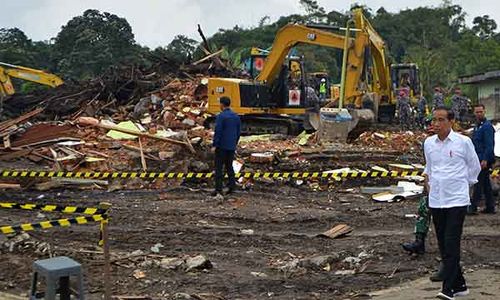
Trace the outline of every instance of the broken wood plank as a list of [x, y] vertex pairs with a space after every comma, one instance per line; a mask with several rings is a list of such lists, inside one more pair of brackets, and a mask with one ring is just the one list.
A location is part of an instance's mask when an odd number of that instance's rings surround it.
[[91, 154], [100, 156], [105, 158], [109, 158], [109, 154], [108, 156], [107, 154], [96, 151], [95, 150], [87, 149], [86, 152]]
[[21, 189], [21, 185], [16, 183], [0, 183], [0, 190], [3, 189]]
[[5, 135], [3, 138], [3, 143], [5, 148], [7, 148], [7, 149], [11, 147], [10, 138], [10, 136], [9, 135]]
[[0, 161], [6, 161], [29, 155], [32, 151], [31, 149], [24, 149], [20, 150], [0, 155]]
[[95, 185], [108, 185], [108, 181], [104, 180], [89, 179], [85, 179], [57, 178], [50, 181], [45, 182], [41, 183], [35, 185], [35, 189], [42, 191], [46, 191], [55, 188], [59, 188], [69, 186], [86, 186], [84, 187]]
[[192, 65], [197, 65], [214, 57], [220, 55], [223, 51], [223, 49], [221, 49], [216, 52], [212, 53], [197, 61], [192, 63]]
[[146, 160], [144, 155], [143, 148], [141, 140], [141, 137], [138, 138], [138, 139], [140, 151], [141, 160], [141, 164], [144, 172], [148, 171], [147, 170], [147, 167]]
[[7, 300], [24, 300], [26, 299], [26, 295], [25, 297], [21, 297], [16, 295], [10, 294], [4, 292], [0, 292], [0, 299]]
[[327, 237], [333, 239], [344, 236], [345, 235], [353, 231], [353, 228], [345, 224], [340, 224], [322, 233], [317, 235], [319, 237]]
[[141, 137], [146, 137], [150, 138], [164, 141], [175, 144], [180, 145], [186, 146], [191, 152], [191, 153], [195, 153], [193, 146], [189, 143], [185, 141], [181, 141], [163, 137], [157, 136], [149, 133], [143, 132], [136, 130], [132, 130], [123, 128], [116, 126], [101, 124], [97, 119], [89, 118], [84, 118], [82, 117], [78, 119], [79, 123], [83, 125], [88, 125], [100, 128], [109, 130], [113, 130], [129, 134]]
[[209, 52], [211, 52], [210, 46], [201, 28], [200, 24], [197, 24], [198, 29], [197, 30], [201, 37], [203, 41], [204, 47]]
[[0, 132], [1, 132], [12, 126], [20, 123], [27, 120], [32, 117], [35, 116], [43, 111], [43, 108], [38, 108], [21, 116], [17, 118], [5, 121], [0, 123]]
[[152, 298], [148, 296], [112, 296], [112, 300], [152, 300]]

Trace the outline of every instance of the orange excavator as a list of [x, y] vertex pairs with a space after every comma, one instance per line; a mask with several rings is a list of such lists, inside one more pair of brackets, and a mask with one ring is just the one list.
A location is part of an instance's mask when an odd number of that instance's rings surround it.
[[[391, 71], [386, 54], [386, 46], [383, 40], [373, 28], [360, 9], [355, 9], [345, 28], [341, 28], [321, 25], [310, 25], [288, 24], [278, 31], [271, 49], [259, 74], [254, 80], [231, 78], [208, 78], [208, 112], [219, 113], [219, 97], [226, 96], [232, 100], [232, 108], [242, 119], [242, 131], [247, 134], [279, 132], [277, 133], [292, 134], [305, 128], [319, 129], [323, 120], [322, 115], [348, 121], [349, 132], [360, 122], [368, 123], [392, 119], [395, 113], [395, 100], [391, 77]], [[306, 72], [299, 63], [299, 69], [292, 72], [290, 67], [284, 64], [291, 49], [300, 44], [318, 45], [343, 50], [343, 57], [339, 101], [324, 111], [314, 110], [312, 104], [307, 102]], [[332, 32], [332, 30], [345, 33], [341, 34]]]

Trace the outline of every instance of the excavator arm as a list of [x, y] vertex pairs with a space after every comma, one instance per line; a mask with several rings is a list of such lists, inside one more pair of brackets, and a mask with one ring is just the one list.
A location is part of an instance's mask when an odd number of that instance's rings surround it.
[[326, 31], [297, 24], [288, 24], [279, 30], [273, 43], [272, 50], [267, 58], [263, 69], [256, 80], [271, 86], [278, 77], [282, 65], [291, 48], [299, 44], [307, 44], [316, 45], [338, 49], [344, 49], [345, 39], [348, 38], [348, 63], [346, 73], [346, 99], [353, 98], [358, 98], [361, 94], [358, 88], [358, 83], [360, 80], [363, 68], [364, 54], [364, 46], [368, 41], [366, 34], [361, 33], [355, 38], [347, 37]]
[[55, 75], [38, 70], [29, 68], [0, 62], [0, 95], [3, 96], [11, 95], [15, 93], [15, 91], [10, 78], [18, 78], [24, 80], [33, 82], [52, 87], [56, 87], [64, 83], [62, 79]]
[[370, 54], [372, 59], [373, 67], [372, 73], [374, 77], [373, 91], [379, 95], [387, 96], [388, 100], [390, 99], [391, 91], [390, 65], [387, 60], [386, 49], [385, 43], [380, 35], [376, 31], [364, 16], [360, 8], [353, 10], [353, 17], [356, 28], [361, 29], [361, 32], [357, 32], [355, 36], [362, 35], [366, 35], [369, 40]]
[[[277, 78], [282, 65], [291, 49], [300, 43], [324, 46], [343, 49], [344, 43], [344, 36], [339, 35], [307, 27], [307, 26], [296, 24], [288, 24], [281, 28], [277, 33], [270, 52], [267, 58], [263, 69], [257, 78], [257, 80], [271, 85]], [[355, 40], [351, 39], [349, 43], [353, 44]]]
[[346, 103], [354, 103], [359, 107], [361, 104], [361, 97], [366, 90], [366, 84], [364, 88], [360, 84], [363, 80], [362, 76], [366, 63], [367, 58], [365, 54], [368, 50], [372, 59], [373, 69], [364, 71], [372, 74], [374, 83], [371, 87], [371, 91], [381, 95], [385, 95], [390, 96], [391, 87], [389, 69], [386, 59], [385, 48], [385, 44], [382, 39], [363, 15], [361, 10], [355, 10], [354, 13], [355, 33], [354, 37], [348, 37], [322, 30], [302, 25], [294, 24], [289, 24], [283, 27], [277, 34], [270, 53], [266, 60], [264, 67], [256, 80], [262, 83], [270, 85], [277, 79], [282, 65], [291, 48], [299, 44], [308, 44], [334, 48], [344, 50], [345, 42], [347, 38], [347, 63], [345, 73], [345, 97]]

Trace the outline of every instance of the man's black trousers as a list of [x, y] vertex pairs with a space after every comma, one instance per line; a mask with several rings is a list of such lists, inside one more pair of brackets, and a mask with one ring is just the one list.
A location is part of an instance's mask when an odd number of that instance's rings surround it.
[[232, 164], [234, 159], [235, 151], [233, 150], [227, 150], [216, 148], [215, 153], [215, 190], [221, 193], [223, 189], [224, 167], [228, 177], [228, 188], [233, 191], [235, 187], [235, 176]]
[[481, 200], [481, 196], [484, 191], [485, 203], [486, 209], [491, 211], [495, 210], [495, 201], [493, 197], [491, 184], [490, 180], [490, 176], [489, 167], [485, 169], [482, 169], [478, 177], [478, 182], [474, 186], [473, 197], [471, 206], [473, 210], [476, 210]]
[[444, 266], [444, 272], [443, 290], [447, 290], [452, 291], [456, 288], [464, 286], [465, 282], [460, 264], [460, 248], [463, 225], [466, 213], [467, 213], [467, 206], [461, 206], [463, 207], [441, 208], [431, 208], [432, 217], [436, 232], [439, 248]]

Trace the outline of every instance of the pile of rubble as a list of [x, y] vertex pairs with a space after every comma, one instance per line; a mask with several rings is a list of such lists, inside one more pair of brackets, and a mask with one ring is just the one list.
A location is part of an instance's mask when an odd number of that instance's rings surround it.
[[415, 132], [411, 131], [399, 132], [370, 132], [368, 131], [363, 133], [356, 139], [355, 144], [365, 146], [373, 147], [381, 149], [392, 150], [402, 152], [417, 151], [421, 151], [423, 142], [426, 138], [427, 134], [423, 132]]
[[[168, 172], [187, 172], [193, 163], [196, 172], [208, 171], [208, 166], [200, 166], [199, 161], [204, 161], [210, 147], [213, 132], [202, 125], [208, 116], [206, 112], [207, 102], [204, 74], [189, 74], [185, 72], [178, 77], [172, 73], [163, 73], [154, 69], [146, 71], [130, 67], [112, 70], [102, 77], [76, 84], [69, 83], [54, 89], [40, 91], [27, 95], [18, 95], [5, 99], [0, 125], [0, 136], [3, 142], [0, 146], [0, 161], [3, 169], [19, 169], [65, 171], [121, 171], [162, 170]], [[4, 181], [3, 186], [11, 187]]]
[[[0, 136], [3, 142], [0, 146], [0, 161], [3, 169], [18, 169], [64, 171], [154, 171], [173, 172], [210, 172], [212, 131], [204, 126], [207, 119], [211, 115], [207, 113], [207, 97], [206, 74], [190, 74], [185, 71], [163, 73], [159, 67], [147, 70], [131, 67], [122, 67], [111, 70], [104, 76], [78, 84], [69, 83], [54, 89], [44, 90], [28, 95], [16, 95], [6, 99], [0, 122]], [[353, 145], [341, 144], [329, 154], [316, 142], [316, 135], [303, 133], [296, 137], [278, 135], [242, 136], [238, 151], [237, 171], [251, 172], [288, 171], [319, 171], [323, 165], [309, 165], [308, 158], [326, 161], [335, 155], [345, 157], [346, 152], [352, 153], [381, 151], [404, 152], [419, 149], [424, 134], [410, 132], [394, 133], [367, 132], [362, 134]], [[107, 181], [95, 180], [84, 183], [93, 186], [107, 185]], [[10, 183], [3, 180], [2, 187], [8, 187]], [[70, 180], [65, 180], [65, 184], [75, 184]]]

